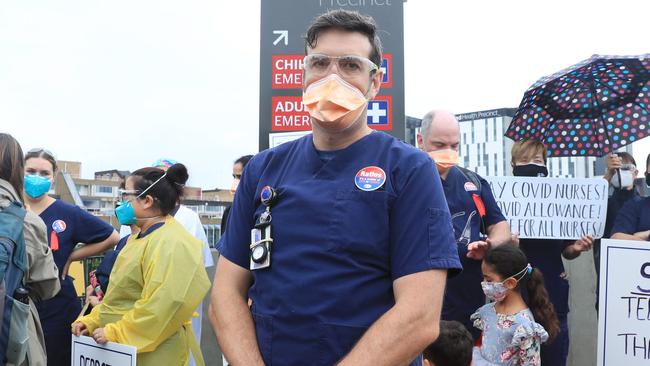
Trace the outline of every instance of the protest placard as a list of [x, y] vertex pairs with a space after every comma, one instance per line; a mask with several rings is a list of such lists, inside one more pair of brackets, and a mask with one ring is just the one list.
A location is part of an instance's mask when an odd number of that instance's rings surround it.
[[101, 345], [95, 342], [93, 338], [85, 336], [76, 336], [72, 335], [72, 366], [136, 366], [136, 357], [137, 349], [133, 346], [111, 342]]
[[601, 243], [601, 255], [598, 342], [598, 366], [625, 366], [648, 365], [650, 361], [650, 247], [646, 241], [632, 241], [603, 239]]
[[511, 231], [519, 233], [519, 238], [558, 239], [567, 239], [574, 240], [588, 234], [596, 238], [602, 237], [604, 230], [607, 209], [608, 189], [608, 182], [601, 178], [591, 178], [587, 179], [577, 178], [515, 177], [485, 177], [490, 184], [497, 203], [510, 225]]

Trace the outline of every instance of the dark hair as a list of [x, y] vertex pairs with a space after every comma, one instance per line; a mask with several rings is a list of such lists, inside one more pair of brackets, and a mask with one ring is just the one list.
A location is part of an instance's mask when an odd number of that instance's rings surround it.
[[236, 160], [235, 160], [234, 164], [241, 164], [243, 169], [246, 166], [253, 156], [254, 155], [245, 155], [240, 157]]
[[620, 157], [623, 164], [632, 164], [636, 166], [636, 163], [634, 157], [630, 154], [626, 152], [619, 152], [617, 153], [616, 153], [618, 157]]
[[382, 57], [382, 48], [381, 41], [377, 33], [377, 25], [372, 17], [363, 15], [356, 11], [351, 11], [339, 9], [327, 12], [316, 17], [308, 28], [305, 40], [305, 53], [307, 53], [307, 49], [316, 47], [320, 34], [326, 31], [334, 29], [350, 32], [357, 32], [366, 36], [372, 46], [372, 50], [369, 59], [378, 66], [381, 65]]
[[650, 155], [649, 153], [646, 159], [646, 171], [648, 171], [647, 167], [650, 165]]
[[9, 182], [14, 189], [19, 199], [21, 199], [23, 190], [24, 178], [24, 167], [23, 152], [19, 143], [10, 134], [0, 133], [0, 178]]
[[[525, 283], [528, 294], [528, 305], [532, 312], [536, 321], [540, 323], [549, 334], [549, 342], [552, 342], [560, 330], [560, 325], [553, 305], [550, 301], [548, 293], [545, 287], [543, 275], [539, 269], [534, 268], [531, 273], [525, 272], [518, 283]], [[528, 264], [527, 258], [523, 251], [512, 245], [502, 245], [491, 248], [485, 255], [484, 262], [489, 265], [492, 269], [504, 279], [512, 277], [520, 273]]]
[[32, 158], [42, 158], [46, 160], [51, 163], [54, 175], [57, 171], [57, 163], [55, 157], [45, 149], [36, 149], [34, 150], [30, 150], [25, 156], [25, 161]]
[[[144, 194], [152, 196], [155, 200], [157, 207], [164, 216], [173, 211], [183, 192], [183, 188], [189, 177], [186, 167], [182, 164], [178, 163], [171, 166], [166, 173], [162, 169], [151, 167], [147, 167], [137, 170], [129, 176], [133, 179], [134, 189], [141, 193], [149, 187], [152, 187]], [[155, 181], [159, 181], [155, 185], [151, 186]], [[165, 178], [160, 178], [166, 174]]]
[[423, 358], [437, 365], [452, 366], [470, 366], [472, 361], [473, 339], [468, 330], [458, 321], [450, 321], [440, 320], [440, 332], [438, 337], [435, 342], [428, 346], [423, 352]]

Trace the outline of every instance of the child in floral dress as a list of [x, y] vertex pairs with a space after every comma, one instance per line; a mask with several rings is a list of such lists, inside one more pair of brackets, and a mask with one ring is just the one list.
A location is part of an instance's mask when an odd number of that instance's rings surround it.
[[[484, 277], [482, 287], [486, 296], [491, 302], [478, 309], [471, 317], [475, 327], [483, 331], [481, 348], [475, 348], [473, 357], [475, 366], [491, 365], [523, 366], [540, 366], [540, 344], [553, 339], [559, 331], [559, 323], [552, 304], [550, 303], [541, 272], [531, 267], [524, 253], [516, 247], [509, 245], [501, 245], [488, 251], [481, 266]], [[529, 306], [524, 300], [520, 292], [520, 284], [525, 284], [528, 292]], [[542, 324], [536, 323], [536, 319]]]

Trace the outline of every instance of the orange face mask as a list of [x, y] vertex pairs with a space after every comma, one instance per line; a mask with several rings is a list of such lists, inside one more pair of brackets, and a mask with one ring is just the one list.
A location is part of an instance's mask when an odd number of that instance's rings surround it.
[[336, 74], [332, 74], [324, 78], [313, 83], [307, 87], [303, 93], [303, 102], [312, 117], [328, 128], [343, 129], [349, 127], [361, 114], [367, 104], [367, 100], [361, 91], [341, 78]]
[[449, 149], [440, 150], [428, 152], [429, 156], [433, 159], [440, 174], [443, 174], [447, 171], [452, 167], [458, 164], [459, 157], [457, 151]]

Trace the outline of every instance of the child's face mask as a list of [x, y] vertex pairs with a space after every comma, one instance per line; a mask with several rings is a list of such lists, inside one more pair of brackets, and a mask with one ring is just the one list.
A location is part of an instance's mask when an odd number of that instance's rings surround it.
[[491, 301], [495, 301], [500, 302], [506, 297], [508, 289], [505, 286], [503, 282], [490, 282], [484, 281], [480, 283], [486, 297]]
[[526, 276], [525, 275], [532, 272], [532, 268], [529, 263], [524, 269], [512, 276], [500, 282], [489, 282], [485, 281], [481, 282], [481, 286], [486, 297], [491, 301], [495, 301], [499, 302], [503, 300], [507, 296], [508, 289], [505, 285], [505, 282], [510, 279], [514, 279], [517, 283]]

